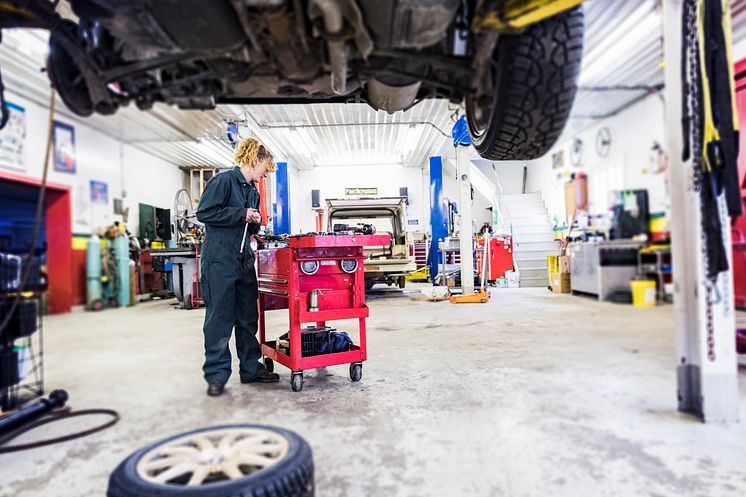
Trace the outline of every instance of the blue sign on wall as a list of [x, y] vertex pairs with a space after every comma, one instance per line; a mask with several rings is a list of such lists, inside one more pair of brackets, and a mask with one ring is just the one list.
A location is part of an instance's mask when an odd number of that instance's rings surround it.
[[94, 180], [90, 180], [90, 198], [92, 203], [99, 204], [108, 204], [108, 183]]

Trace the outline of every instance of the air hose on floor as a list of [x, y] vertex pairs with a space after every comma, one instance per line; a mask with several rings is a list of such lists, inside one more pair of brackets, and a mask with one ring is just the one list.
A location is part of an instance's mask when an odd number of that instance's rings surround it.
[[[63, 390], [53, 390], [48, 399], [42, 399], [0, 419], [0, 454], [28, 450], [81, 438], [102, 431], [116, 424], [120, 418], [116, 411], [108, 409], [89, 409], [74, 411], [64, 407], [69, 395]], [[7, 443], [32, 430], [51, 423], [75, 417], [89, 416], [98, 415], [110, 416], [110, 420], [100, 425], [74, 433], [28, 443], [6, 446]]]

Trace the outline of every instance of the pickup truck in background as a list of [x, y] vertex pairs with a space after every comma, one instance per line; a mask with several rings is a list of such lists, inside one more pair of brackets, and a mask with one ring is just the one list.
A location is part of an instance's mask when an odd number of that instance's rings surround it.
[[335, 225], [347, 225], [353, 229], [359, 225], [372, 225], [378, 234], [388, 233], [391, 237], [391, 245], [387, 247], [365, 247], [364, 252], [368, 256], [364, 264], [366, 290], [370, 290], [375, 284], [382, 283], [389, 285], [397, 285], [403, 289], [405, 285], [405, 276], [416, 269], [416, 264], [412, 254], [410, 236], [406, 230], [407, 223], [406, 214], [406, 197], [392, 197], [388, 198], [360, 199], [327, 199], [328, 231], [334, 231]]

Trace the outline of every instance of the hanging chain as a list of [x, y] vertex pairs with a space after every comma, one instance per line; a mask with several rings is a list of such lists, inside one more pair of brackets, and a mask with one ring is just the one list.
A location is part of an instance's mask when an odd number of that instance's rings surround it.
[[691, 152], [693, 171], [693, 189], [696, 193], [701, 191], [703, 183], [703, 177], [701, 154], [702, 150], [701, 133], [701, 126], [699, 56], [699, 47], [697, 19], [697, 0], [686, 0], [684, 7], [686, 11], [685, 31], [688, 50], [686, 59], [682, 63], [687, 64], [689, 71], [689, 81], [684, 83], [684, 88], [688, 93], [688, 99], [689, 109], [683, 109], [689, 112], [691, 140]]
[[683, 109], [689, 112], [690, 121], [692, 170], [692, 185], [693, 191], [700, 195], [700, 212], [701, 224], [700, 229], [701, 251], [705, 276], [705, 305], [707, 356], [708, 360], [712, 362], [716, 361], [715, 342], [713, 290], [718, 281], [716, 277], [713, 281], [709, 277], [710, 258], [707, 249], [707, 236], [704, 229], [705, 215], [703, 207], [702, 197], [708, 193], [704, 191], [707, 187], [703, 169], [702, 130], [701, 73], [699, 54], [700, 47], [698, 35], [697, 8], [698, 0], [686, 0], [684, 5], [685, 13], [685, 43], [687, 43], [687, 57], [681, 62], [687, 64], [689, 71], [689, 81], [684, 83], [685, 91], [688, 90], [688, 101], [689, 109]]
[[708, 360], [712, 362], [716, 360], [715, 346], [714, 333], [715, 333], [714, 326], [713, 305], [712, 301], [713, 293], [713, 285], [708, 281], [705, 285], [706, 311], [706, 331], [707, 353]]

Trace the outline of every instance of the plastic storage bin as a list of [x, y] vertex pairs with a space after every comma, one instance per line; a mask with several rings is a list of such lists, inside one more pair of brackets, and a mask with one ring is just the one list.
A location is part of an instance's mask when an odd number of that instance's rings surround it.
[[324, 354], [329, 352], [329, 346], [330, 334], [333, 328], [329, 327], [308, 327], [301, 331], [302, 355], [304, 357], [314, 356]]

